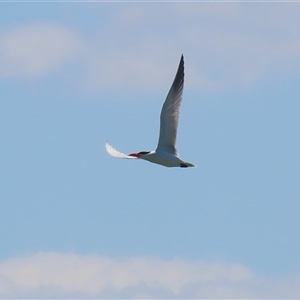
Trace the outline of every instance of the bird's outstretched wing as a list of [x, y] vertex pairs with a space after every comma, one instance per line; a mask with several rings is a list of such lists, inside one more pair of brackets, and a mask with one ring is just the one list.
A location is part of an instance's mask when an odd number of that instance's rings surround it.
[[180, 105], [182, 101], [182, 97], [184, 82], [184, 59], [182, 54], [176, 75], [172, 85], [165, 101], [163, 105], [160, 117], [160, 132], [158, 144], [156, 151], [166, 151], [173, 154], [177, 155], [176, 143], [176, 139], [179, 117], [180, 109]]
[[128, 159], [136, 159], [136, 157], [130, 156], [129, 156], [118, 151], [114, 148], [107, 142], [106, 142], [105, 146], [107, 151], [111, 156], [119, 158]]

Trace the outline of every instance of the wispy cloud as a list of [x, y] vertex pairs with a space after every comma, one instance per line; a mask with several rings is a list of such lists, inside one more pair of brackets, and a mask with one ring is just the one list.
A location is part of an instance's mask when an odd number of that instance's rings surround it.
[[106, 26], [99, 28], [98, 37], [89, 49], [94, 49], [87, 58], [90, 66], [88, 76], [90, 86], [98, 87], [109, 86], [122, 87], [129, 85], [139, 88], [165, 87], [173, 76], [174, 71], [171, 67], [182, 52], [186, 55], [187, 67], [187, 85], [199, 90], [207, 91], [226, 88], [230, 86], [250, 86], [265, 76], [280, 74], [300, 64], [300, 32], [295, 11], [299, 11], [299, 7], [294, 5], [280, 5], [269, 3], [211, 3], [170, 3], [166, 4], [135, 4], [123, 6], [111, 12]]
[[75, 254], [45, 253], [39, 253], [28, 257], [9, 259], [0, 263], [0, 296], [7, 298], [25, 298], [29, 297], [40, 298], [83, 298], [184, 298], [227, 298], [292, 297], [300, 296], [299, 280], [292, 278], [287, 279], [279, 283], [268, 279], [259, 279], [247, 268], [240, 264], [220, 262], [211, 262], [191, 261], [179, 259], [165, 260], [149, 257], [139, 258], [117, 259], [93, 255], [82, 256]]
[[[172, 81], [181, 53], [186, 55], [186, 83], [189, 87], [203, 91], [219, 90], [233, 86], [250, 86], [265, 76], [283, 73], [300, 66], [300, 30], [298, 24], [299, 6], [293, 4], [263, 3], [128, 3], [124, 5], [117, 5], [108, 11], [104, 23], [96, 24], [92, 34], [59, 25], [35, 23], [0, 33], [0, 76], [13, 78], [18, 76], [43, 75], [64, 66], [70, 60], [80, 72], [72, 74], [77, 86], [92, 91], [112, 90], [121, 92], [127, 90], [141, 91], [166, 90]], [[103, 15], [99, 11], [99, 19]]]
[[13, 28], [0, 34], [0, 76], [6, 78], [14, 78], [44, 75], [61, 67], [64, 63], [68, 62], [76, 57], [80, 51], [81, 43], [74, 33], [60, 25], [41, 23], [36, 23], [25, 26]]

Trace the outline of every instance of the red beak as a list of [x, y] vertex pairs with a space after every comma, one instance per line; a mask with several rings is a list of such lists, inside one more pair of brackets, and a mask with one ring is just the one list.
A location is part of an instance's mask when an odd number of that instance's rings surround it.
[[134, 157], [138, 158], [139, 156], [139, 154], [137, 153], [132, 153], [128, 155]]

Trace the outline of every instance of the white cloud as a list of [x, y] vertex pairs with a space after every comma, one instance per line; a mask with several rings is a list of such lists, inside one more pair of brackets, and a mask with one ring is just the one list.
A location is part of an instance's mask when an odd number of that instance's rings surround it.
[[[105, 90], [123, 92], [135, 94], [140, 92], [167, 91], [173, 79], [180, 56], [183, 52], [186, 62], [186, 87], [204, 91], [211, 91], [236, 86], [250, 86], [264, 77], [283, 73], [300, 68], [300, 27], [298, 26], [299, 6], [292, 4], [264, 3], [126, 3], [126, 5], [117, 5], [108, 11], [104, 22], [93, 27], [93, 34], [84, 35], [84, 30], [77, 33], [60, 25], [36, 23], [0, 33], [0, 76], [13, 78], [47, 74], [64, 66], [71, 61], [77, 72], [72, 72], [72, 78], [78, 87], [97, 92]], [[99, 18], [103, 17], [99, 12]], [[98, 13], [92, 8], [94, 13]]]
[[269, 279], [259, 279], [251, 271], [241, 264], [218, 262], [211, 262], [191, 261], [179, 259], [165, 260], [150, 257], [119, 259], [90, 255], [83, 256], [75, 254], [45, 253], [40, 253], [27, 257], [9, 259], [0, 263], [0, 297], [5, 298], [83, 298], [190, 298], [239, 298], [294, 297], [300, 296], [300, 290], [299, 277], [287, 278], [281, 281]]
[[99, 29], [97, 37], [91, 45], [87, 65], [89, 71], [86, 76], [89, 86], [95, 88], [122, 88], [130, 86], [136, 90], [140, 88], [144, 89], [153, 90], [153, 86], [166, 89], [171, 83], [181, 52], [186, 55], [186, 64], [187, 86], [204, 91], [227, 88], [229, 86], [250, 86], [263, 77], [283, 73], [300, 64], [300, 30], [298, 24], [299, 7], [294, 5], [257, 3], [164, 3], [156, 4], [147, 4], [133, 4], [119, 7], [111, 12], [107, 24]]
[[46, 74], [57, 69], [67, 62], [75, 58], [79, 53], [81, 48], [81, 44], [78, 38], [69, 30], [61, 26], [50, 24], [36, 23], [27, 26], [15, 28], [0, 34], [0, 73], [1, 77], [7, 78], [24, 77], [42, 75]]

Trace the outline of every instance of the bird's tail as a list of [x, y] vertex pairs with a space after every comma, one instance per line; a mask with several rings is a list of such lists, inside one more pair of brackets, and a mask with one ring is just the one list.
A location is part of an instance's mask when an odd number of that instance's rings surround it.
[[180, 167], [184, 168], [191, 167], [197, 167], [193, 164], [188, 162], [182, 162], [180, 165]]

